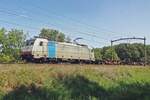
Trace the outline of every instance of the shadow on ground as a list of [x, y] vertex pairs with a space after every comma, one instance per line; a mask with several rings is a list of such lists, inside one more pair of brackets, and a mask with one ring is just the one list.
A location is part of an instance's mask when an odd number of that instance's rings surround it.
[[109, 97], [110, 100], [150, 100], [150, 83], [146, 83], [142, 82], [144, 83], [140, 83], [136, 82], [138, 83], [126, 84], [121, 82], [119, 87], [114, 88], [110, 88], [112, 89], [108, 92], [112, 93]]
[[4, 96], [3, 100], [150, 100], [150, 84], [146, 83], [140, 84], [141, 83], [128, 84], [120, 83], [120, 86], [107, 90], [105, 89], [95, 82], [89, 80], [83, 76], [77, 75], [79, 76], [66, 76], [62, 78], [56, 78], [53, 83], [54, 85], [49, 87], [49, 86], [38, 87], [34, 84], [32, 84], [29, 86], [22, 85], [18, 87], [15, 88], [15, 89]]

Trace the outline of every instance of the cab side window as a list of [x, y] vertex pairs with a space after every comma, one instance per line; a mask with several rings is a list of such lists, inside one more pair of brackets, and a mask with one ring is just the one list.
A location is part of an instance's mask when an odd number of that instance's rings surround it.
[[43, 42], [42, 41], [38, 44], [41, 46], [43, 46]]

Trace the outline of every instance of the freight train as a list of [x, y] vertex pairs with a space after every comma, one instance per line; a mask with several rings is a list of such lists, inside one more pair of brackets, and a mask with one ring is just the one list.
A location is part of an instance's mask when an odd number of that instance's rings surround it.
[[58, 63], [61, 62], [78, 63], [91, 63], [95, 62], [94, 52], [86, 45], [71, 43], [63, 42], [49, 41], [48, 39], [40, 38], [37, 38], [33, 39], [27, 40], [26, 45], [22, 48], [22, 52], [21, 55], [22, 59], [27, 61], [44, 62]]

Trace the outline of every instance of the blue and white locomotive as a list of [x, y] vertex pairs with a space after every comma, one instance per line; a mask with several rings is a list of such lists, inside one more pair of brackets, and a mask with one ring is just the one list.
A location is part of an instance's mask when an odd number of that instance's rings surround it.
[[40, 38], [36, 38], [34, 39], [28, 40], [26, 44], [22, 49], [22, 51], [21, 55], [23, 59], [30, 61], [36, 60], [37, 61], [47, 61], [51, 62], [54, 61], [59, 62], [64, 61], [81, 62], [93, 62], [95, 60], [94, 53], [88, 46], [84, 45], [77, 44], [71, 43], [62, 42], [50, 41], [46, 40], [48, 39]]

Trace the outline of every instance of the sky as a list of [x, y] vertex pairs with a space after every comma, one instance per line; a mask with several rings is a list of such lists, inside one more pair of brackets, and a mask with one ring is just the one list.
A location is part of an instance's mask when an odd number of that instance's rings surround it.
[[[147, 37], [147, 43], [150, 44], [150, 32], [150, 0], [1, 0], [0, 7], [0, 27], [3, 27], [9, 30], [13, 28], [22, 29], [29, 34], [29, 38], [39, 34], [41, 29], [44, 28], [56, 29], [62, 32], [67, 36], [71, 37], [72, 40], [80, 37], [84, 39], [77, 41], [88, 45], [91, 47], [101, 47], [110, 45], [110, 41], [116, 39], [126, 37]], [[143, 42], [141, 41], [136, 41], [127, 40], [123, 41], [117, 43], [128, 42], [126, 43], [133, 42]]]

